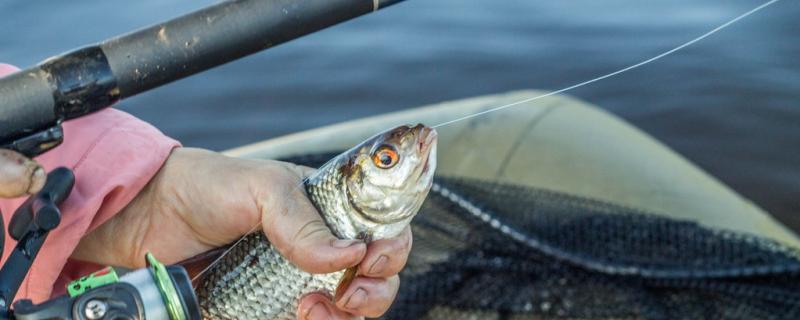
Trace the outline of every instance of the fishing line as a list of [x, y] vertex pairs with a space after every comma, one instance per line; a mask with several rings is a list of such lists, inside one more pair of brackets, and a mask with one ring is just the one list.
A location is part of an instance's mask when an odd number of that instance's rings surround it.
[[483, 115], [512, 107], [558, 94], [588, 85], [632, 70], [656, 61], [694, 44], [714, 34], [739, 21], [781, 0], [771, 0], [763, 4], [734, 18], [704, 34], [678, 46], [648, 59], [613, 72], [582, 82], [551, 92], [499, 106], [444, 122], [433, 126], [434, 129]]
[[[707, 32], [693, 39], [667, 51], [640, 62], [601, 76], [582, 82], [551, 92], [499, 106], [444, 122], [432, 126], [432, 128], [437, 128], [502, 110], [558, 94], [575, 89], [633, 70], [661, 59], [696, 43], [765, 8], [782, 0], [770, 0], [730, 20]], [[217, 258], [199, 273], [192, 278], [192, 282], [196, 280], [216, 265], [232, 250], [246, 238], [250, 233], [255, 232], [262, 223], [261, 218], [259, 218], [259, 222], [251, 228], [249, 232], [241, 237], [228, 248]], [[308, 177], [304, 178], [286, 197], [299, 190], [306, 182], [317, 174], [321, 172], [337, 158], [338, 156], [325, 163], [314, 173]]]
[[220, 256], [215, 259], [207, 266], [198, 273], [193, 277], [192, 276], [191, 282], [195, 281], [221, 261], [222, 257], [223, 258], [241, 242], [246, 238], [246, 236], [256, 231], [261, 223], [261, 218], [259, 218], [259, 222], [256, 223], [245, 235], [241, 237], [220, 254]]

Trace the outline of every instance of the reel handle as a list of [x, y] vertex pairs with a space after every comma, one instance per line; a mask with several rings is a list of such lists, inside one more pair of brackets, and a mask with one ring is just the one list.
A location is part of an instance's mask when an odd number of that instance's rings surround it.
[[[9, 224], [9, 232], [11, 237], [18, 241], [17, 244], [0, 270], [0, 318], [8, 318], [10, 306], [22, 282], [27, 275], [32, 264], [50, 231], [58, 226], [61, 220], [61, 213], [58, 207], [69, 195], [74, 184], [75, 178], [71, 170], [62, 167], [54, 170], [48, 174], [47, 182], [40, 192], [28, 198], [15, 212]], [[0, 255], [2, 250], [0, 245]]]

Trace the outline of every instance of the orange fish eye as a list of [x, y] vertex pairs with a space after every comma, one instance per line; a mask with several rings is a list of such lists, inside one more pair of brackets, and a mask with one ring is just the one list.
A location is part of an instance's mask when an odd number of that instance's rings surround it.
[[372, 158], [373, 161], [376, 166], [383, 169], [388, 169], [396, 165], [399, 160], [399, 156], [395, 149], [388, 145], [384, 145], [380, 147], [373, 153]]

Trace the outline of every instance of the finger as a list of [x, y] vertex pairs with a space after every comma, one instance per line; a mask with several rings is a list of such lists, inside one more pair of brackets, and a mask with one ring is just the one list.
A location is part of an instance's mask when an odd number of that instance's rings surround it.
[[387, 278], [372, 278], [360, 277], [353, 281], [350, 287], [340, 299], [336, 301], [336, 305], [340, 310], [357, 315], [364, 316], [372, 318], [379, 317], [387, 311], [395, 299], [399, 286], [399, 278], [397, 275]]
[[303, 296], [298, 304], [297, 315], [297, 320], [317, 320], [340, 319], [352, 319], [354, 316], [338, 309], [331, 301], [330, 297], [319, 293]]
[[399, 273], [406, 264], [412, 245], [412, 236], [410, 227], [407, 226], [398, 236], [392, 238], [373, 241], [368, 246], [367, 253], [363, 261], [359, 267], [359, 273], [366, 276], [376, 278], [386, 278]]
[[46, 175], [43, 168], [37, 163], [27, 158], [16, 152], [9, 150], [0, 149], [0, 197], [16, 197], [28, 194], [34, 194], [40, 190], [44, 185], [46, 179]]
[[306, 196], [299, 177], [287, 169], [285, 181], [277, 183], [283, 187], [274, 190], [268, 195], [262, 210], [262, 218], [264, 230], [271, 242], [284, 256], [303, 270], [312, 273], [328, 273], [342, 270], [355, 265], [361, 261], [366, 253], [366, 244], [359, 240], [340, 240], [334, 236], [317, 211]]

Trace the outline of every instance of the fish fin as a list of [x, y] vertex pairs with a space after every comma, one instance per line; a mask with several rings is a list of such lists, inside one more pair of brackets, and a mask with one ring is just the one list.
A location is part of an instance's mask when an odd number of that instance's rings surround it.
[[192, 281], [193, 287], [197, 288], [197, 285], [203, 280], [203, 276], [201, 273], [213, 263], [227, 250], [227, 246], [223, 247], [215, 248], [182, 261], [175, 264], [185, 268]]
[[[360, 264], [346, 269], [344, 274], [340, 280], [335, 290], [334, 298], [334, 302], [339, 300], [345, 292], [352, 282], [357, 276], [358, 271]], [[372, 242], [373, 235], [370, 233], [364, 232], [360, 232], [355, 238], [362, 240], [366, 243]]]
[[356, 278], [359, 266], [357, 265], [344, 270], [345, 272], [338, 284], [335, 290], [334, 298], [334, 302], [342, 298], [347, 289], [355, 278]]

